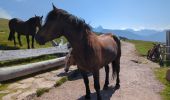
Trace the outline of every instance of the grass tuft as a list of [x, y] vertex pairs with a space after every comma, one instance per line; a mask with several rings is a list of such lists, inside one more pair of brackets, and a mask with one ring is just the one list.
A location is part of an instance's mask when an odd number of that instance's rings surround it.
[[49, 92], [49, 88], [41, 88], [37, 89], [36, 93], [37, 97], [39, 97], [46, 92]]
[[68, 80], [68, 77], [66, 76], [64, 77], [63, 77], [58, 81], [56, 82], [55, 87], [61, 86], [62, 84]]
[[[6, 90], [9, 85], [10, 84], [0, 84], [0, 91], [2, 91]], [[9, 93], [0, 93], [0, 100], [2, 100], [2, 97], [8, 94]]]

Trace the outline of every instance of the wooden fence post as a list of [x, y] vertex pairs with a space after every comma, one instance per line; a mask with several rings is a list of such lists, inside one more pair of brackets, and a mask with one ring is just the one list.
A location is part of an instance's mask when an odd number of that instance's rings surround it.
[[170, 47], [169, 49], [170, 43], [170, 30], [166, 31], [166, 47], [167, 45], [166, 51], [167, 55], [166, 56], [166, 60], [170, 60], [170, 54], [169, 56], [170, 52]]

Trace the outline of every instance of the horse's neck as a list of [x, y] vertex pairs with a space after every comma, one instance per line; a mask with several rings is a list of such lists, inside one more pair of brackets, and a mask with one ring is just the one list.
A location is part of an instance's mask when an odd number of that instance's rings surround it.
[[[91, 39], [89, 38], [96, 35], [90, 32], [89, 34], [83, 33], [76, 33], [72, 32], [70, 33], [68, 32], [65, 36], [71, 45], [75, 50], [79, 50], [84, 49], [85, 45], [87, 48], [90, 47], [91, 41], [90, 42]], [[81, 34], [83, 35], [78, 35]]]
[[32, 27], [36, 27], [35, 23], [35, 19], [30, 19], [25, 22], [28, 23], [28, 25]]
[[[66, 37], [70, 43], [73, 49], [73, 55], [75, 55], [75, 57], [78, 61], [79, 60], [81, 59], [81, 63], [84, 64], [87, 62], [84, 62], [85, 60], [90, 58], [90, 55], [91, 57], [93, 53], [94, 54], [93, 46], [93, 42], [91, 41], [92, 39], [91, 37], [95, 37], [95, 34], [92, 33], [84, 35], [84, 36], [81, 37], [83, 38], [77, 38], [76, 36], [74, 37], [72, 35], [75, 34], [77, 33], [74, 33], [71, 35], [68, 36], [72, 36], [73, 37], [67, 37], [66, 35]], [[81, 34], [82, 33], [78, 33], [76, 34]], [[94, 39], [96, 38], [92, 38]]]

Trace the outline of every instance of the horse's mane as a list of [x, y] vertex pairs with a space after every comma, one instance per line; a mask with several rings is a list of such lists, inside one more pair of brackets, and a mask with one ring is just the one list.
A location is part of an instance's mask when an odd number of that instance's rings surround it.
[[39, 17], [37, 16], [33, 17], [32, 17], [25, 22], [33, 23], [37, 20], [35, 19]]
[[49, 20], [57, 19], [58, 17], [58, 20], [62, 19], [73, 25], [77, 28], [81, 30], [83, 29], [88, 30], [92, 31], [91, 30], [91, 26], [87, 24], [86, 24], [85, 20], [82, 19], [77, 17], [78, 16], [75, 16], [71, 14], [64, 10], [60, 9], [56, 9], [58, 8], [54, 9], [48, 13], [47, 18], [46, 16], [46, 21]]

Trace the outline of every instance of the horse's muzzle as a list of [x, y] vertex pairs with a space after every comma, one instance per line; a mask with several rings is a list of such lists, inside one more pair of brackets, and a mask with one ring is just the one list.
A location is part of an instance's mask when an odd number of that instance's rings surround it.
[[44, 41], [43, 37], [36, 35], [35, 34], [35, 39], [37, 43], [41, 45], [45, 45], [45, 41]]

